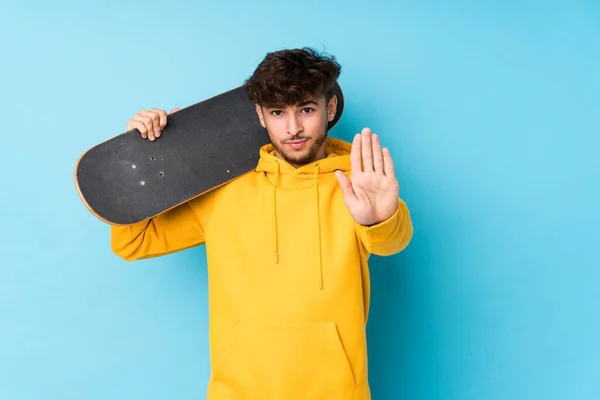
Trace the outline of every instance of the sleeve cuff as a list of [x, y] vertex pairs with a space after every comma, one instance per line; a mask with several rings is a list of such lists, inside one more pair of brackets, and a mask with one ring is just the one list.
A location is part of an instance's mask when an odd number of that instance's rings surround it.
[[372, 252], [374, 247], [379, 244], [388, 242], [392, 238], [396, 236], [405, 217], [407, 210], [405, 203], [400, 198], [398, 201], [398, 205], [394, 213], [386, 219], [376, 224], [368, 226], [362, 225], [358, 225], [359, 235], [362, 237], [363, 241], [367, 246], [368, 251]]

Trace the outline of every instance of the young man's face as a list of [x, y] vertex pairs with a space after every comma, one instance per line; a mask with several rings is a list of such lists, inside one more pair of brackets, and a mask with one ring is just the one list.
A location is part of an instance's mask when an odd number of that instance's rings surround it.
[[256, 110], [262, 126], [267, 129], [271, 142], [275, 149], [275, 154], [296, 167], [306, 164], [325, 157], [325, 140], [327, 136], [327, 125], [335, 116], [337, 104], [337, 99], [334, 95], [328, 103], [324, 95], [319, 98], [309, 100], [293, 106], [271, 107], [262, 107], [256, 104]]

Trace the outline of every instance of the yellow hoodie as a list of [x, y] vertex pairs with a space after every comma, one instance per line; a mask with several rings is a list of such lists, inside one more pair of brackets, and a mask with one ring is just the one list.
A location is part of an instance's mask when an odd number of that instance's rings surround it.
[[413, 229], [408, 209], [401, 199], [395, 214], [385, 221], [370, 227], [358, 225], [348, 212], [334, 171], [338, 169], [350, 174], [350, 143], [328, 137], [326, 144], [326, 158], [296, 169], [274, 155], [272, 144], [262, 147], [257, 168], [235, 180], [150, 220], [128, 226], [111, 226], [112, 248], [117, 255], [129, 261], [162, 255], [205, 243], [208, 264], [210, 317], [211, 374], [206, 399], [281, 400], [362, 400], [371, 399], [367, 371], [366, 326], [369, 305], [370, 285], [367, 261], [370, 254], [391, 255], [403, 250], [412, 238]]

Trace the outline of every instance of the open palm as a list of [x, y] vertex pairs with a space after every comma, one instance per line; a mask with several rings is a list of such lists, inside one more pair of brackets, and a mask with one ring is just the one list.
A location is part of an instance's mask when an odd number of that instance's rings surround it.
[[368, 128], [364, 128], [361, 134], [355, 135], [352, 145], [351, 156], [351, 171], [350, 180], [342, 171], [337, 171], [336, 174], [344, 195], [344, 201], [351, 215], [357, 223], [368, 226], [381, 222], [393, 215], [398, 205], [399, 185], [395, 175], [393, 163], [389, 150], [381, 147], [378, 136], [372, 133]]

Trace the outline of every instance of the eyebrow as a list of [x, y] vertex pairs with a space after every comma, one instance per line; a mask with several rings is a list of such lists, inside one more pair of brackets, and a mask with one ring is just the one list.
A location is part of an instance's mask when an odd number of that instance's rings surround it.
[[[318, 102], [314, 100], [307, 100], [303, 102], [297, 104], [297, 106], [302, 107], [306, 106], [307, 105], [312, 104], [316, 106], [319, 106]], [[287, 106], [283, 104], [272, 104], [270, 105], [266, 105], [265, 108], [268, 109], [279, 109], [284, 108]]]
[[317, 106], [319, 105], [316, 101], [312, 100], [308, 100], [306, 101], [305, 101], [299, 104], [299, 106], [305, 106], [309, 104], [313, 104]]

